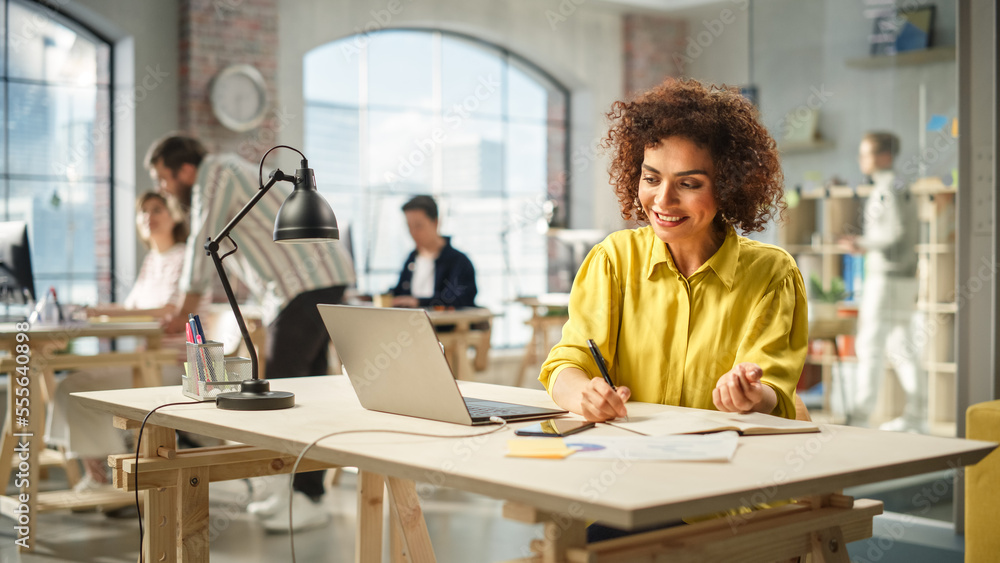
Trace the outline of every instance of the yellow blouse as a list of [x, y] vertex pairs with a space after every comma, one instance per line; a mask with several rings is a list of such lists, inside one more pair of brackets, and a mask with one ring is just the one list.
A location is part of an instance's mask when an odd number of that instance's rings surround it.
[[678, 271], [665, 245], [649, 227], [615, 232], [592, 249], [577, 274], [570, 294], [569, 317], [559, 343], [551, 350], [538, 378], [550, 393], [561, 370], [574, 366], [594, 377], [601, 377], [587, 346], [587, 338], [593, 338], [607, 360], [612, 382], [631, 388], [631, 400], [715, 410], [711, 394], [719, 377], [741, 362], [752, 362], [762, 366], [762, 381], [774, 389], [779, 400], [772, 414], [794, 419], [793, 394], [806, 357], [808, 328], [806, 294], [803, 279], [792, 257], [782, 249], [741, 237], [730, 228], [720, 249], [688, 279]]

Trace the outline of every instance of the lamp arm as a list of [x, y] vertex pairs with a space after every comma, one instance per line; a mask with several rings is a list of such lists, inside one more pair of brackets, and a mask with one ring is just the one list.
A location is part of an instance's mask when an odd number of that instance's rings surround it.
[[223, 287], [238, 324], [241, 334], [251, 360], [251, 369], [252, 379], [257, 380], [259, 372], [258, 364], [259, 360], [251, 339], [244, 319], [242, 315], [222, 263], [222, 259], [218, 253], [218, 246], [214, 241], [206, 244], [206, 248], [210, 245], [214, 245], [214, 248], [208, 250], [208, 254], [212, 257]]
[[223, 229], [216, 237], [208, 239], [204, 247], [207, 253], [212, 259], [222, 283], [226, 295], [235, 317], [251, 360], [251, 371], [253, 380], [259, 379], [258, 357], [242, 314], [222, 263], [222, 259], [219, 255], [220, 242], [229, 236], [230, 232], [259, 201], [277, 181], [294, 181], [294, 177], [288, 176], [279, 170], [275, 170], [268, 183], [262, 186], [257, 193]]

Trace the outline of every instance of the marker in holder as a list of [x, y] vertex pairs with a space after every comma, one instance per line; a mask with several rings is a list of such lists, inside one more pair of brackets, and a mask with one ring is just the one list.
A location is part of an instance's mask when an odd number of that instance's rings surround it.
[[210, 399], [222, 393], [240, 390], [240, 381], [251, 379], [251, 364], [249, 358], [224, 358], [223, 343], [211, 341], [202, 344], [186, 343], [187, 361], [184, 366], [185, 372], [182, 378], [182, 390], [185, 396], [198, 400]]

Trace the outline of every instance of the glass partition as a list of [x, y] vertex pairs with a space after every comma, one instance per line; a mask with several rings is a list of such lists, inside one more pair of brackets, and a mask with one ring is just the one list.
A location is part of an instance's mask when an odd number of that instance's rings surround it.
[[817, 419], [885, 429], [955, 435], [955, 197], [957, 185], [957, 119], [956, 2], [940, 1], [932, 5], [907, 5], [879, 2], [754, 0], [748, 9], [749, 82], [756, 90], [760, 112], [781, 150], [788, 206], [784, 222], [763, 237], [784, 247], [795, 257], [809, 289], [811, 347], [799, 390]]

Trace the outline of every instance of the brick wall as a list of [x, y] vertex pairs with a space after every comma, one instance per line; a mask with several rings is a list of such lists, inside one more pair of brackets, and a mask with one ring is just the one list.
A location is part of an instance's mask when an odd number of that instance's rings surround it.
[[688, 31], [687, 20], [654, 16], [646, 14], [627, 14], [623, 16], [625, 69], [624, 84], [626, 95], [630, 96], [648, 89], [661, 83], [665, 78], [681, 76], [684, 69], [679, 67], [679, 60], [674, 53], [683, 53]]
[[[114, 278], [111, 261], [113, 244], [111, 233], [111, 213], [112, 185], [105, 181], [97, 181], [94, 187], [94, 234], [95, 264], [97, 279], [97, 297], [100, 302], [109, 302], [114, 297], [124, 300], [124, 295], [120, 296], [113, 296]], [[96, 165], [94, 175], [98, 178], [110, 178], [111, 148], [110, 135], [102, 128], [102, 124], [110, 124], [112, 107], [109, 97], [97, 95], [95, 111], [95, 131], [91, 131], [93, 161]], [[111, 50], [101, 47], [97, 53], [98, 59], [97, 68], [102, 70], [110, 67], [108, 59]], [[119, 190], [114, 197], [121, 197], [127, 191]], [[42, 288], [36, 287], [36, 293], [40, 292]], [[108, 80], [106, 75], [98, 79]]]
[[[258, 161], [263, 152], [275, 144], [277, 124], [274, 108], [278, 107], [276, 96], [277, 56], [278, 41], [277, 26], [277, 0], [180, 0], [180, 65], [180, 125], [182, 130], [199, 138], [213, 152], [229, 151], [238, 153], [250, 161]], [[248, 132], [238, 133], [225, 128], [212, 113], [209, 97], [209, 90], [212, 78], [226, 66], [240, 63], [251, 64], [262, 73], [268, 88], [268, 116], [260, 126]]]
[[[251, 162], [258, 162], [265, 151], [276, 144], [276, 132], [281, 126], [274, 108], [279, 108], [276, 89], [278, 40], [277, 25], [277, 0], [181, 0], [179, 4], [180, 13], [179, 38], [180, 130], [200, 139], [211, 152], [235, 152]], [[250, 64], [260, 71], [267, 85], [269, 114], [259, 127], [240, 133], [229, 130], [216, 119], [212, 111], [209, 96], [212, 77], [231, 64]], [[226, 302], [225, 294], [218, 279], [213, 276], [213, 302]], [[246, 300], [246, 289], [237, 277], [229, 276], [239, 300]], [[276, 155], [277, 151], [269, 156], [269, 161]]]

